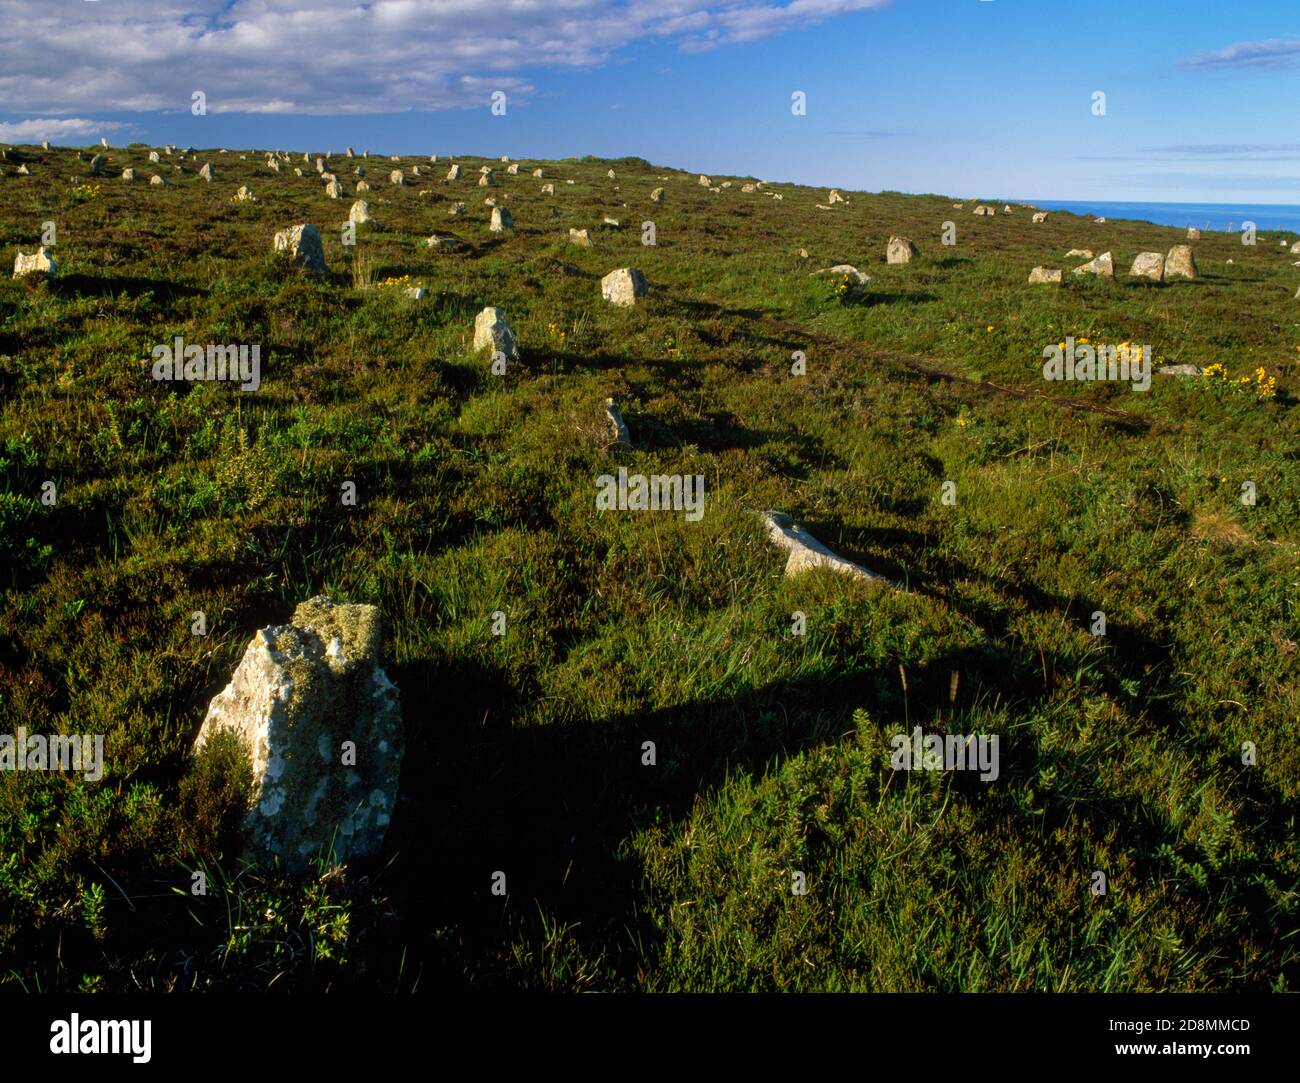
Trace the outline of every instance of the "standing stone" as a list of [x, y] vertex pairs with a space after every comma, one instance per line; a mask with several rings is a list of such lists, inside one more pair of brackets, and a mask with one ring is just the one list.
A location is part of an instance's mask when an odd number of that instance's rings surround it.
[[159, 153], [155, 150], [151, 150], [149, 153], [148, 159], [150, 163], [160, 163], [160, 158]]
[[1290, 254], [1300, 254], [1300, 240], [1298, 240], [1292, 244], [1290, 248]]
[[509, 210], [504, 208], [493, 208], [489, 227], [491, 232], [505, 232], [513, 229], [513, 221], [512, 216]]
[[493, 172], [489, 169], [485, 169], [481, 174], [478, 183], [479, 186], [486, 187], [492, 186], [494, 182]]
[[51, 148], [50, 142], [47, 140], [42, 140], [42, 149], [45, 151], [49, 151]]
[[281, 166], [278, 159], [271, 159], [265, 164], [273, 171], [277, 173], [281, 172]]
[[827, 204], [845, 203], [846, 201], [838, 189], [830, 189]]
[[1186, 245], [1178, 245], [1171, 248], [1165, 258], [1164, 274], [1167, 279], [1178, 276], [1194, 279], [1198, 276], [1198, 272], [1191, 248]]
[[994, 216], [996, 212], [992, 207], [985, 205], [977, 205], [972, 213], [977, 216]]
[[492, 306], [484, 308], [476, 317], [474, 328], [473, 349], [477, 352], [487, 349], [504, 354], [507, 359], [518, 361], [520, 356], [516, 336], [501, 310]]
[[[231, 732], [248, 753], [252, 766], [253, 800], [245, 822], [250, 854], [262, 865], [278, 864], [291, 874], [308, 870], [319, 854], [343, 864], [378, 854], [394, 811], [405, 741], [398, 692], [381, 666], [382, 618], [375, 606], [341, 604], [320, 595], [296, 607], [290, 624], [263, 628], [255, 634], [229, 684], [211, 703], [195, 744], [196, 753], [220, 732]], [[344, 760], [345, 744], [355, 750], [355, 763]]]
[[652, 191], [650, 197], [652, 203], [661, 204], [664, 202], [665, 190], [663, 187], [658, 187]]
[[310, 224], [301, 224], [275, 233], [274, 248], [276, 252], [287, 252], [292, 260], [307, 270], [317, 273], [324, 273], [327, 269], [324, 256], [322, 239], [318, 228]]
[[569, 233], [569, 239], [571, 243], [584, 247], [592, 247], [589, 230], [585, 229], [570, 228]]
[[1108, 278], [1114, 278], [1113, 258], [1110, 252], [1105, 252], [1088, 263], [1074, 269], [1074, 274], [1091, 274]]
[[57, 266], [46, 246], [41, 246], [35, 254], [27, 255], [19, 252], [14, 262], [13, 278], [20, 278], [30, 274], [41, 274], [47, 279], [55, 277], [57, 270]]
[[605, 404], [606, 415], [611, 437], [611, 443], [622, 449], [630, 449], [631, 445], [629, 431], [618, 407], [612, 398], [607, 398]]
[[349, 221], [358, 224], [366, 223], [371, 220], [368, 210], [368, 203], [365, 201], [355, 201], [350, 209], [349, 214]]
[[211, 182], [213, 178], [212, 168], [210, 163], [205, 163], [199, 172], [199, 176], [207, 182]]
[[124, 169], [121, 175], [121, 179], [124, 181], [131, 182], [135, 180], [135, 170], [129, 167]]
[[338, 199], [342, 197], [344, 193], [341, 185], [336, 179], [330, 181], [326, 187], [326, 194], [329, 199]]
[[389, 180], [392, 185], [400, 187], [404, 186], [404, 176], [401, 169], [390, 171]]
[[1004, 209], [1003, 212], [1005, 215], [1009, 215], [1013, 213], [1013, 208], [1009, 205], [1004, 205]]
[[448, 217], [454, 218], [463, 216], [466, 212], [466, 206], [464, 202], [457, 201], [452, 203], [448, 211]]
[[601, 279], [602, 298], [617, 306], [625, 307], [635, 305], [637, 299], [646, 296], [648, 291], [646, 281], [641, 271], [633, 268], [621, 268], [610, 272]]
[[1063, 280], [1063, 272], [1059, 269], [1051, 269], [1041, 266], [1036, 266], [1031, 270], [1028, 280], [1028, 284], [1061, 284]]
[[541, 178], [545, 175], [543, 169], [539, 168], [535, 168], [532, 173], [533, 177], [537, 178]]
[[234, 197], [234, 202], [255, 202], [256, 198], [251, 190], [246, 185], [242, 185], [237, 191]]
[[769, 542], [789, 551], [784, 571], [785, 577], [793, 577], [813, 569], [825, 568], [844, 575], [868, 581], [891, 582], [882, 576], [863, 567], [835, 553], [808, 532], [788, 515], [773, 510], [758, 513], [767, 529]]
[[554, 183], [546, 183], [541, 188], [541, 194], [546, 195], [554, 195]]
[[99, 154], [95, 154], [90, 160], [90, 172], [97, 175], [102, 173], [106, 163], [104, 157]]
[[919, 254], [915, 244], [907, 237], [892, 236], [889, 241], [887, 252], [887, 263], [893, 264], [910, 262], [913, 257]]
[[446, 178], [449, 181], [454, 181], [460, 178], [460, 164], [453, 164], [449, 169]]
[[1187, 233], [1188, 240], [1197, 240], [1201, 239], [1201, 233], [1199, 229], [1195, 227], [1189, 227]]
[[1047, 216], [1047, 212], [1037, 212], [1032, 215], [1031, 221], [1036, 224], [1045, 222]]
[[153, 186], [166, 186], [166, 180], [160, 175], [155, 174], [151, 176], [149, 183]]
[[698, 185], [704, 187], [711, 187], [712, 183], [709, 177], [701, 174], [698, 178]]
[[358, 193], [368, 192], [370, 190], [370, 186], [366, 181], [362, 180], [355, 185], [355, 191]]
[[1142, 252], [1136, 256], [1129, 272], [1131, 276], [1147, 278], [1160, 283], [1164, 276], [1164, 256], [1157, 252]]
[[100, 144], [104, 149], [109, 149], [109, 143], [106, 137], [101, 137]]
[[511, 163], [507, 169], [507, 173], [511, 175], [517, 175], [519, 172], [519, 167], [518, 163]]
[[353, 148], [350, 146], [346, 148], [345, 154], [347, 158], [351, 159], [355, 157]]

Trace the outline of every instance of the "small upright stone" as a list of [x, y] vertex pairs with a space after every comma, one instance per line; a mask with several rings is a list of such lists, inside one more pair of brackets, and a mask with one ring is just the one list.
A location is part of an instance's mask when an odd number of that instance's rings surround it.
[[1041, 266], [1036, 266], [1031, 270], [1028, 280], [1028, 284], [1061, 284], [1063, 280], [1063, 272], [1059, 269], [1051, 269]]
[[1158, 252], [1142, 252], [1136, 256], [1129, 272], [1131, 276], [1146, 278], [1158, 282], [1163, 281], [1165, 260], [1163, 255]]
[[511, 213], [508, 209], [498, 207], [494, 207], [492, 211], [491, 219], [489, 227], [491, 232], [504, 232], [512, 230], [514, 225]]
[[335, 178], [326, 185], [326, 194], [329, 199], [338, 199], [342, 197], [344, 193], [341, 185]]
[[698, 185], [704, 187], [711, 187], [712, 183], [709, 177], [701, 174], [698, 178]]
[[466, 206], [464, 202], [457, 201], [452, 203], [448, 211], [448, 217], [456, 218], [463, 216], [466, 212]]
[[97, 175], [102, 173], [106, 163], [104, 157], [99, 154], [95, 154], [90, 160], [90, 172]]
[[121, 179], [124, 181], [131, 182], [135, 180], [135, 170], [129, 167], [124, 169], [121, 175]]
[[1047, 212], [1043, 212], [1036, 212], [1030, 217], [1033, 223], [1037, 224], [1045, 222], [1047, 217]]
[[546, 195], [555, 195], [554, 183], [546, 183], [541, 188], [541, 194]]
[[977, 205], [972, 213], [977, 216], [994, 216], [996, 212], [992, 207], [985, 205]]
[[213, 178], [213, 173], [211, 163], [205, 163], [199, 171], [199, 175], [204, 181], [211, 182]]
[[644, 276], [640, 270], [633, 268], [621, 268], [610, 272], [601, 279], [602, 297], [612, 304], [622, 307], [634, 306], [638, 298], [646, 296], [648, 291]]
[[392, 185], [400, 187], [404, 186], [404, 176], [401, 169], [390, 171], [389, 180]]
[[1090, 274], [1107, 278], [1114, 278], [1114, 269], [1112, 256], [1110, 252], [1105, 252], [1088, 263], [1074, 269], [1074, 274]]
[[274, 246], [275, 251], [287, 253], [294, 262], [310, 272], [323, 273], [327, 270], [320, 231], [315, 225], [301, 224], [275, 233]]
[[1165, 258], [1164, 273], [1166, 278], [1181, 277], [1194, 279], [1199, 275], [1191, 248], [1186, 245], [1178, 245], [1171, 248]]
[[575, 244], [582, 248], [591, 248], [591, 234], [589, 230], [581, 229], [571, 229], [569, 232], [569, 241], [573, 244]]
[[889, 241], [887, 252], [887, 263], [891, 264], [906, 263], [919, 254], [918, 250], [913, 242], [908, 237], [892, 236]]
[[34, 274], [41, 274], [47, 279], [55, 277], [57, 270], [57, 266], [47, 247], [42, 245], [37, 252], [29, 255], [19, 252], [14, 262], [13, 278], [19, 278]]
[[507, 173], [510, 175], [517, 175], [519, 172], [519, 167], [518, 163], [511, 163], [507, 168]]
[[148, 157], [148, 161], [151, 163], [160, 163], [160, 154], [155, 150], [150, 150]]
[[355, 224], [363, 224], [371, 221], [368, 209], [368, 204], [366, 201], [358, 200], [351, 207], [349, 213], [349, 221]]
[[1201, 239], [1201, 231], [1195, 227], [1189, 227], [1187, 231], [1187, 240], [1197, 240]]
[[459, 164], [452, 164], [449, 169], [445, 180], [452, 181], [459, 179], [461, 170]]
[[662, 187], [658, 187], [653, 190], [650, 196], [651, 202], [658, 204], [662, 204], [664, 201], [665, 189]]
[[474, 328], [473, 347], [475, 353], [489, 348], [494, 354], [500, 353], [510, 360], [518, 361], [520, 356], [516, 336], [501, 310], [493, 306], [484, 308], [476, 317]]
[[151, 176], [149, 183], [153, 186], [166, 186], [166, 180], [160, 175], [156, 174]]

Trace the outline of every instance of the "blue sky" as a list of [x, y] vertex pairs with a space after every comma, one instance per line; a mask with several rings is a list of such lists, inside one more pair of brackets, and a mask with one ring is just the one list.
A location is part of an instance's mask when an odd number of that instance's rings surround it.
[[[1300, 203], [1300, 3], [1269, 0], [1230, 4], [1205, 0], [656, 0], [650, 3], [541, 0], [0, 0], [0, 141], [88, 144], [107, 134], [111, 141], [320, 150], [353, 146], [381, 153], [540, 157], [633, 155], [692, 170], [846, 187], [996, 198]], [[191, 94], [200, 88], [207, 95], [207, 116], [191, 115]], [[507, 93], [505, 116], [489, 110], [493, 89]], [[807, 115], [791, 115], [793, 91], [806, 93]], [[1093, 114], [1093, 92], [1105, 92], [1105, 116]]]

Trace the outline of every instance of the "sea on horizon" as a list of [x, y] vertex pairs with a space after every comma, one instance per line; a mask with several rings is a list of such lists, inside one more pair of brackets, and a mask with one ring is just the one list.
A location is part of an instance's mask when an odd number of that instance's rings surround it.
[[1151, 202], [1019, 200], [1023, 204], [1031, 204], [1043, 210], [1056, 210], [1087, 216], [1143, 221], [1158, 225], [1181, 228], [1194, 227], [1204, 230], [1225, 231], [1240, 231], [1244, 221], [1254, 221], [1257, 231], [1274, 230], [1300, 232], [1300, 205]]

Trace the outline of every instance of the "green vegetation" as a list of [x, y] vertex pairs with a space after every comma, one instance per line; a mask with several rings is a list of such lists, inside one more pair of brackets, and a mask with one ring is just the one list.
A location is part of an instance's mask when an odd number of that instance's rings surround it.
[[[1300, 433], [1296, 271], [1277, 234], [1195, 241], [1200, 278], [1156, 284], [1123, 275], [1135, 253], [1183, 242], [1180, 230], [1059, 215], [975, 217], [945, 196], [863, 195], [823, 212], [825, 193], [783, 184], [710, 193], [693, 176], [635, 160], [530, 162], [486, 191], [473, 158], [447, 186], [442, 162], [398, 190], [386, 159], [331, 162], [349, 192], [364, 163], [372, 218], [348, 249], [339, 230], [352, 200], [328, 201], [317, 177], [267, 171], [262, 153], [204, 153], [155, 188], [145, 146], [106, 152], [110, 173], [91, 185], [73, 150], [22, 149], [33, 175], [0, 177], [0, 250], [33, 252], [45, 221], [57, 223], [57, 281], [0, 280], [0, 731], [105, 734], [104, 781], [33, 772], [0, 773], [0, 985], [30, 989], [550, 989], [1177, 990], [1297, 988], [1300, 789]], [[318, 593], [381, 606], [409, 735], [400, 802], [383, 861], [293, 881], [239, 866], [233, 828], [248, 787], [232, 748], [190, 761], [192, 738], [253, 633]], [[1147, 393], [1108, 383], [1044, 383], [1041, 350], [1068, 337], [1152, 344], [1158, 362], [1224, 365], [1206, 378], [1155, 377]], [[1001, 777], [890, 771], [889, 737], [918, 725], [930, 732], [999, 734]], [[261, 390], [152, 380], [151, 350], [174, 340], [262, 345]], [[706, 515], [597, 513], [595, 476], [618, 469], [706, 476]], [[786, 510], [835, 550], [906, 585], [901, 592], [820, 572], [789, 580], [752, 509]], [[500, 305], [517, 331], [525, 365], [499, 377], [469, 347], [475, 313]], [[271, 255], [274, 231], [304, 221], [320, 225], [331, 273], [317, 280]], [[1075, 267], [1071, 247], [1114, 251], [1119, 278], [1027, 287], [1031, 266]], [[633, 310], [603, 304], [598, 279], [621, 265], [643, 269], [651, 296]], [[623, 407], [634, 449], [609, 448], [602, 407], [609, 395]], [[890, 234], [911, 236], [922, 255], [907, 266], [883, 263]], [[516, 231], [489, 234], [487, 196], [508, 197]], [[845, 261], [873, 276], [862, 288], [809, 273]], [[405, 276], [429, 291], [418, 303], [382, 283]], [[462, 239], [458, 252], [425, 247], [434, 231]], [[569, 227], [592, 229], [593, 249], [569, 244]], [[490, 894], [493, 871], [507, 872], [508, 896]], [[1091, 895], [1092, 871], [1107, 873], [1108, 894]], [[191, 635], [192, 612], [206, 613], [209, 635]], [[944, 221], [957, 223], [957, 245], [939, 245]]]

